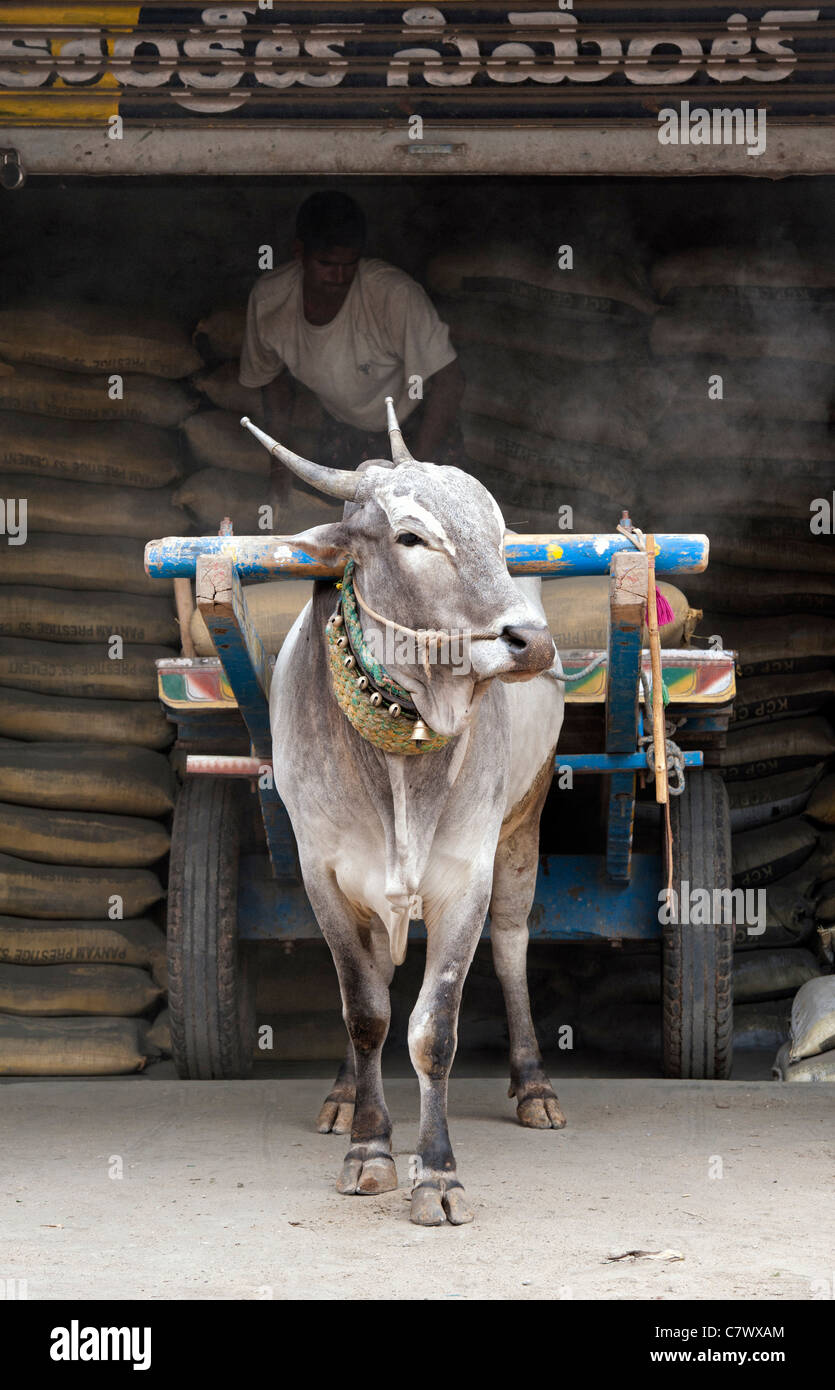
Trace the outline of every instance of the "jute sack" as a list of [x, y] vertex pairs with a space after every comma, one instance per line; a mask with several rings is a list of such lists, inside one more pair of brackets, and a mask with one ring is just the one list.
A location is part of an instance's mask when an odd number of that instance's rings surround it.
[[[313, 593], [313, 583], [302, 580], [279, 580], [245, 587], [245, 595], [248, 611], [268, 655], [277, 653], [294, 622]], [[216, 651], [200, 611], [195, 608], [189, 625], [197, 656], [216, 656]]]
[[[758, 519], [741, 525], [736, 518], [713, 516], [710, 521], [711, 564], [716, 563], [744, 570], [761, 568], [766, 561], [774, 570], [832, 575], [835, 571], [835, 548], [826, 536], [811, 536], [809, 529], [809, 515], [803, 519]], [[674, 517], [669, 529], [677, 529]], [[744, 573], [738, 582], [742, 585], [746, 582]]]
[[799, 251], [779, 251], [757, 250], [749, 247], [707, 246], [672, 252], [658, 258], [652, 266], [650, 278], [653, 289], [664, 300], [677, 291], [688, 291], [701, 288], [727, 287], [772, 289], [775, 301], [785, 304], [794, 302], [797, 289], [824, 290], [835, 287], [835, 257], [830, 253], [809, 255]]
[[590, 491], [610, 498], [614, 492], [625, 488], [638, 495], [637, 469], [631, 457], [623, 451], [583, 441], [556, 440], [529, 430], [524, 430], [485, 415], [474, 415], [464, 411], [459, 417], [467, 455], [476, 462], [486, 464], [507, 475], [507, 479], [527, 491], [529, 483]]
[[803, 985], [794, 998], [791, 1015], [791, 1035], [790, 1058], [791, 1062], [835, 1049], [835, 975], [826, 975], [810, 981]]
[[820, 716], [808, 718], [778, 721], [771, 725], [728, 732], [726, 747], [717, 751], [717, 758], [725, 779], [743, 781], [769, 777], [785, 772], [819, 763], [835, 751], [835, 736], [829, 722]]
[[[544, 579], [541, 585], [541, 596], [549, 626], [558, 651], [606, 648], [608, 639], [609, 599], [609, 577], [602, 575], [571, 578]], [[664, 581], [659, 581], [658, 588], [673, 610], [673, 620], [659, 629], [662, 647], [676, 647], [686, 641], [693, 626], [693, 613], [682, 590]], [[648, 630], [644, 628], [644, 643], [648, 645]]]
[[49, 694], [144, 702], [157, 699], [156, 659], [179, 657], [179, 649], [150, 645], [125, 645], [121, 659], [109, 659], [104, 644], [66, 644], [0, 636], [0, 685]]
[[697, 305], [691, 301], [669, 308], [662, 308], [651, 323], [650, 344], [653, 353], [665, 360], [675, 356], [711, 353], [731, 358], [777, 357], [835, 365], [835, 303], [807, 303], [802, 306], [802, 322], [799, 326], [797, 314], [786, 313], [786, 306], [778, 302], [768, 304], [762, 301], [744, 303], [740, 298], [726, 294], [716, 298], [708, 296]]
[[71, 698], [5, 688], [0, 691], [0, 735], [23, 741], [38, 741], [130, 744], [155, 749], [166, 749], [173, 742], [175, 726], [167, 719], [159, 700], [106, 700]]
[[[205, 469], [193, 474], [183, 482], [174, 495], [175, 504], [193, 513], [202, 527], [216, 532], [224, 517], [230, 517], [236, 534], [257, 534], [261, 531], [262, 507], [270, 505], [270, 479], [215, 469]], [[292, 483], [289, 503], [281, 514], [273, 516], [272, 534], [289, 535], [315, 525], [338, 519], [342, 513], [342, 504], [322, 495], [305, 491]]]
[[93, 422], [56, 420], [40, 415], [26, 415], [9, 411], [0, 416], [0, 469], [10, 476], [22, 474], [82, 482], [157, 489], [177, 479], [183, 472], [178, 436], [172, 431], [146, 424], [102, 421]]
[[27, 499], [28, 525], [33, 531], [112, 536], [132, 536], [146, 541], [159, 536], [182, 534], [189, 523], [172, 501], [171, 488], [119, 487], [96, 483], [61, 480], [7, 472], [0, 477], [0, 497]]
[[186, 420], [183, 429], [191, 452], [197, 464], [209, 468], [227, 469], [239, 473], [251, 474], [266, 479], [270, 471], [270, 455], [249, 431], [241, 427], [239, 415], [225, 410], [204, 410]]
[[721, 462], [697, 460], [658, 461], [656, 457], [642, 472], [644, 530], [666, 531], [658, 516], [669, 507], [669, 496], [673, 490], [680, 509], [679, 519], [686, 514], [688, 529], [711, 532], [713, 519], [720, 511], [744, 519], [768, 519], [778, 511], [787, 518], [809, 524], [809, 498], [815, 496], [820, 486], [818, 480], [798, 478], [796, 488], [787, 489], [785, 477], [764, 475], [759, 468], [748, 469], [745, 460], [725, 460]]
[[11, 803], [63, 810], [92, 811], [151, 817], [162, 816], [172, 809], [176, 792], [175, 778], [167, 758], [158, 752], [142, 748], [55, 742], [0, 748], [0, 798]]
[[[733, 411], [734, 415], [753, 414], [787, 422], [828, 422], [835, 391], [831, 368], [825, 365], [788, 359], [742, 359], [717, 361], [715, 355], [674, 361], [665, 364], [671, 396], [669, 407], [679, 413], [695, 410]], [[717, 375], [721, 376], [723, 394], [721, 403], [708, 398], [708, 381]]]
[[153, 1053], [146, 1037], [144, 1021], [134, 1018], [71, 1018], [47, 1019], [0, 1015], [0, 1075], [27, 1076], [117, 1075], [142, 1070]]
[[140, 314], [133, 310], [81, 304], [76, 302], [0, 309], [0, 358], [15, 362], [83, 372], [129, 373], [134, 372], [175, 379], [187, 376], [201, 365], [199, 355], [184, 332], [173, 322]]
[[803, 812], [809, 802], [813, 787], [820, 777], [824, 763], [764, 778], [730, 783], [727, 790], [730, 807], [731, 828], [734, 834], [784, 821]]
[[58, 371], [43, 367], [15, 365], [0, 375], [0, 410], [17, 411], [69, 420], [106, 421], [131, 421], [166, 428], [175, 428], [197, 408], [198, 398], [183, 384], [144, 374], [132, 374], [122, 377], [121, 398], [111, 398], [111, 373], [86, 374], [79, 372]]
[[805, 813], [813, 819], [826, 825], [835, 825], [835, 774], [831, 774], [820, 782], [811, 795]]
[[0, 1010], [11, 1015], [61, 1016], [84, 1015], [130, 1016], [142, 1013], [160, 998], [162, 991], [147, 972], [132, 966], [62, 964], [32, 967], [0, 964]]
[[[462, 406], [465, 412], [512, 424], [536, 437], [590, 443], [617, 450], [644, 450], [647, 445], [646, 421], [634, 408], [639, 374], [624, 371], [603, 381], [600, 372], [578, 363], [549, 374], [542, 371], [542, 360], [530, 353], [517, 354], [495, 349], [471, 349], [460, 356], [467, 380]], [[604, 398], [607, 408], [600, 409]]]
[[754, 677], [738, 682], [734, 713], [734, 727], [751, 726], [789, 717], [797, 717], [815, 713], [829, 704], [835, 694], [835, 671], [820, 670], [807, 673]]
[[831, 667], [835, 653], [835, 620], [817, 615], [798, 617], [735, 619], [705, 612], [700, 628], [700, 634], [717, 634], [722, 637], [724, 648], [736, 650], [738, 673], [744, 677], [796, 673]]
[[824, 479], [831, 476], [835, 462], [835, 444], [824, 426], [816, 427], [783, 420], [779, 426], [759, 413], [744, 417], [730, 415], [726, 402], [705, 400], [702, 409], [683, 412], [671, 412], [657, 423], [653, 432], [653, 453], [662, 462], [677, 459], [733, 459], [747, 464], [749, 473], [761, 477], [763, 473], [785, 480], [786, 475], [804, 473]]
[[440, 316], [449, 327], [454, 345], [492, 346], [511, 352], [534, 352], [545, 360], [560, 359], [573, 362], [599, 363], [632, 359], [645, 354], [648, 347], [648, 319], [637, 315], [634, 323], [572, 319], [568, 323], [564, 316], [543, 312], [532, 313], [530, 307], [518, 308], [474, 295], [437, 296], [434, 301]]
[[790, 1044], [784, 1043], [779, 1050], [772, 1068], [772, 1079], [787, 1082], [835, 1082], [835, 1051], [793, 1063], [790, 1062]]
[[789, 949], [739, 953], [735, 955], [733, 967], [733, 992], [735, 1002], [764, 1002], [770, 1000], [792, 997], [800, 987], [809, 980], [819, 976], [820, 968], [814, 956], [807, 950], [793, 948]]
[[711, 561], [707, 571], [692, 578], [691, 594], [701, 606], [715, 612], [773, 617], [799, 613], [817, 613], [835, 617], [835, 574], [753, 569], [742, 570]]
[[790, 1023], [790, 1006], [787, 1000], [737, 1004], [734, 1008], [734, 1047], [743, 1050], [761, 1049], [767, 1047], [776, 1049], [788, 1038]]
[[533, 314], [544, 311], [587, 321], [612, 323], [631, 322], [636, 316], [653, 314], [657, 306], [649, 288], [637, 270], [626, 272], [621, 262], [613, 258], [578, 256], [576, 268], [560, 270], [553, 259], [514, 243], [483, 242], [469, 246], [464, 245], [443, 250], [432, 258], [427, 267], [426, 279], [429, 290], [443, 295], [465, 294], [526, 310]]
[[65, 920], [43, 921], [3, 915], [0, 919], [0, 963], [35, 966], [62, 964], [102, 964], [138, 966], [149, 969], [155, 980], [164, 986], [167, 978], [165, 934], [150, 919], [116, 920]]
[[[238, 381], [239, 367], [238, 361], [226, 361], [212, 369], [199, 372], [192, 383], [214, 406], [223, 411], [233, 412], [238, 421], [242, 415], [248, 416], [263, 427], [261, 389], [244, 388]], [[293, 377], [292, 382], [292, 406], [288, 416], [281, 423], [281, 430], [297, 430], [318, 431], [324, 419], [323, 409], [314, 393]], [[284, 432], [280, 437], [284, 443]]]
[[151, 1024], [146, 1025], [146, 1038], [151, 1045], [162, 1054], [170, 1056], [172, 1052], [170, 1030], [170, 1020], [168, 1008], [161, 1010]]
[[815, 882], [817, 874], [814, 865], [818, 850], [799, 869], [767, 887], [765, 903], [766, 908], [764, 929], [761, 921], [737, 922], [734, 935], [734, 950], [740, 952], [787, 947], [794, 948], [810, 941], [815, 931]]
[[84, 590], [67, 591], [57, 588], [33, 586], [7, 586], [0, 593], [0, 633], [11, 636], [75, 643], [99, 641], [105, 645], [113, 634], [133, 643], [177, 644], [179, 631], [171, 598]]
[[[173, 599], [173, 581], [149, 577], [144, 570], [144, 540], [122, 536], [98, 536], [93, 545], [86, 536], [39, 533], [29, 530], [24, 546], [0, 545], [0, 584], [34, 585], [73, 590], [117, 590], [122, 593], [164, 596]], [[0, 603], [4, 596], [0, 590]]]
[[168, 852], [170, 837], [164, 826], [156, 820], [99, 813], [39, 808], [0, 802], [0, 851], [40, 862], [86, 866], [148, 867]]
[[735, 887], [748, 888], [763, 886], [781, 878], [796, 870], [810, 857], [816, 846], [818, 837], [814, 829], [799, 816], [779, 823], [774, 826], [769, 825], [732, 835], [733, 882]]
[[246, 322], [246, 304], [215, 309], [199, 321], [192, 336], [192, 340], [204, 357], [210, 360], [227, 359], [239, 359], [243, 345]]
[[69, 913], [72, 918], [106, 918], [117, 896], [121, 901], [121, 911], [125, 917], [140, 916], [166, 895], [157, 875], [147, 869], [73, 867], [38, 863], [0, 853], [0, 912], [13, 916], [64, 919]]
[[259, 413], [262, 407], [261, 388], [248, 388], [241, 385], [238, 379], [239, 365], [237, 361], [228, 360], [213, 368], [200, 371], [192, 379], [192, 383], [211, 404], [221, 410], [234, 412], [238, 417], [245, 415], [259, 422]]
[[829, 925], [835, 920], [835, 886], [824, 884], [821, 890], [821, 894], [816, 903], [815, 911], [816, 919]]

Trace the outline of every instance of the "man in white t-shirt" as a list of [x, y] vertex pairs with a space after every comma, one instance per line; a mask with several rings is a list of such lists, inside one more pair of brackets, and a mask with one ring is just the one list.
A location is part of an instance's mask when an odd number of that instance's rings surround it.
[[[301, 382], [316, 394], [326, 414], [317, 461], [332, 466], [353, 468], [365, 457], [388, 457], [385, 396], [392, 395], [407, 444], [415, 457], [441, 463], [465, 463], [456, 417], [464, 387], [464, 378], [446, 327], [425, 292], [408, 274], [385, 261], [363, 257], [365, 218], [355, 200], [340, 192], [320, 192], [309, 197], [298, 211], [292, 260], [259, 278], [250, 294], [239, 378], [243, 387], [262, 388], [263, 413], [267, 431], [275, 435], [290, 411], [293, 379]], [[286, 498], [290, 475], [276, 463], [273, 482], [277, 499]]]

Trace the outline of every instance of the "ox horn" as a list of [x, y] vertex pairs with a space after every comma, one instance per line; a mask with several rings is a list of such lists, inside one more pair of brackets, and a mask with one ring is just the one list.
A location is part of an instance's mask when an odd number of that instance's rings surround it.
[[414, 461], [413, 457], [407, 448], [395, 414], [393, 399], [390, 395], [386, 397], [387, 421], [393, 463], [397, 465]]
[[286, 467], [316, 488], [329, 495], [349, 501], [356, 500], [358, 490], [364, 476], [355, 472], [327, 467], [306, 459], [282, 445], [251, 422], [248, 417], [241, 417], [240, 424], [254, 435], [274, 457], [278, 458]]

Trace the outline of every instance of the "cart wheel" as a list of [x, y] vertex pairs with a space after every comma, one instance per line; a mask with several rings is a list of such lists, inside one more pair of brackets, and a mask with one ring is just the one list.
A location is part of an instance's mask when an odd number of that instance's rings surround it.
[[[732, 979], [734, 923], [701, 925], [673, 921], [663, 927], [663, 1066], [665, 1076], [725, 1080], [731, 1073], [733, 1041], [733, 1008]], [[682, 884], [687, 884], [691, 895], [698, 888], [713, 889], [731, 889], [731, 849], [729, 803], [724, 783], [715, 772], [693, 770], [687, 774], [685, 792], [671, 799], [670, 816], [673, 839], [673, 885], [679, 904]]]
[[243, 793], [239, 784], [225, 779], [200, 776], [187, 780], [179, 796], [173, 819], [169, 873], [168, 926], [169, 1009], [173, 1058], [179, 1075], [189, 1079], [242, 1078], [251, 1073], [254, 1038], [254, 979], [249, 969], [249, 952], [238, 940], [237, 911], [239, 844]]

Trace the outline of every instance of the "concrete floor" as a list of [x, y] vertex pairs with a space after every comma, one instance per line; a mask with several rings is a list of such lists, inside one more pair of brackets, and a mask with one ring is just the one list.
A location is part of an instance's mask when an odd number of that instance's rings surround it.
[[[380, 1197], [342, 1197], [333, 1190], [347, 1139], [315, 1134], [312, 1123], [328, 1083], [308, 1078], [204, 1083], [140, 1078], [86, 1081], [19, 1081], [0, 1088], [4, 1150], [0, 1164], [0, 1278], [26, 1279], [30, 1299], [284, 1299], [508, 1299], [808, 1299], [833, 1277], [832, 1202], [835, 1185], [835, 1122], [832, 1087], [739, 1080], [725, 1083], [569, 1077], [557, 1086], [570, 1125], [559, 1133], [519, 1128], [502, 1078], [461, 1076], [450, 1083], [451, 1127], [461, 1174], [477, 1216], [473, 1226], [422, 1230], [409, 1224], [408, 1187]], [[415, 1079], [387, 1081], [399, 1177], [405, 1185], [419, 1107]], [[680, 1252], [684, 1259], [607, 1261], [607, 1256], [635, 1250]]]

